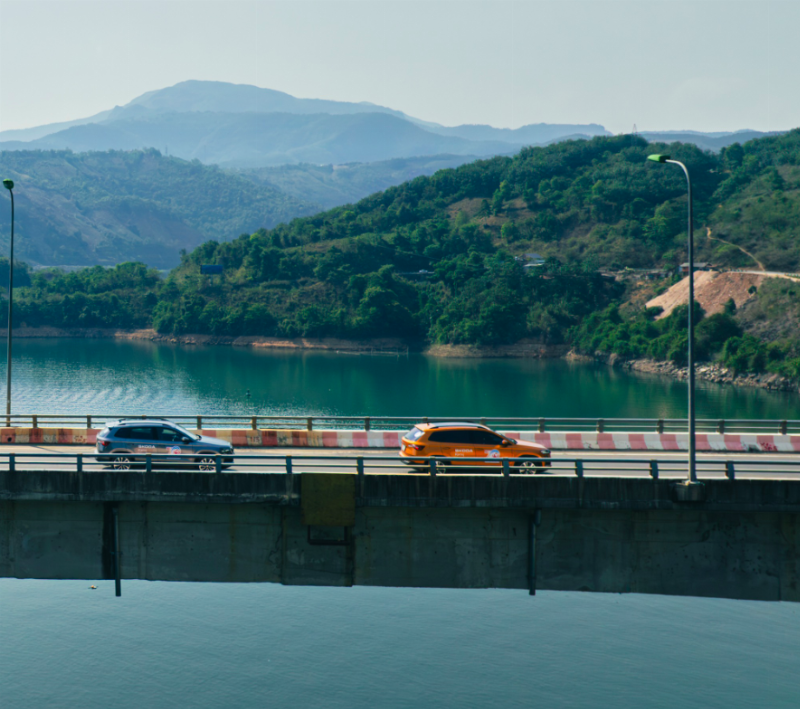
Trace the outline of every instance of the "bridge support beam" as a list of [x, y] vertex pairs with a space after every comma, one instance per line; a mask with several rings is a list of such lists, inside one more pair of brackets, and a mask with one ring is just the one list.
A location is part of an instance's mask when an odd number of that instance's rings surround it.
[[[305, 525], [300, 507], [257, 504], [123, 503], [118, 503], [120, 578], [177, 581], [270, 582], [292, 585], [350, 585], [517, 589], [655, 593], [767, 600], [800, 601], [800, 524], [797, 513], [763, 512], [735, 514], [694, 509], [652, 510], [542, 509], [539, 525], [534, 510], [467, 508], [358, 507], [352, 529]], [[106, 516], [103, 503], [4, 501], [0, 503], [0, 577], [111, 579]]]

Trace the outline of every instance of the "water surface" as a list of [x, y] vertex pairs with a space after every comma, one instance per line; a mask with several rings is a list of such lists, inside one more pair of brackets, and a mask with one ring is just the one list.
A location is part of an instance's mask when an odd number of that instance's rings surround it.
[[[523, 591], [284, 587], [270, 584], [193, 584], [123, 581], [123, 598], [114, 598], [113, 582], [51, 581], [0, 579], [0, 695], [3, 707], [78, 709], [277, 707], [364, 709], [567, 707], [586, 709], [735, 709], [739, 707], [795, 708], [800, 705], [800, 604], [650, 596], [542, 592], [531, 598]], [[14, 408], [15, 413], [312, 414], [422, 416], [685, 417], [685, 384], [658, 377], [628, 375], [600, 366], [548, 361], [366, 357], [313, 352], [279, 352], [221, 347], [181, 347], [141, 342], [66, 340], [21, 340], [15, 343]], [[697, 392], [699, 417], [800, 418], [797, 396], [702, 384]]]

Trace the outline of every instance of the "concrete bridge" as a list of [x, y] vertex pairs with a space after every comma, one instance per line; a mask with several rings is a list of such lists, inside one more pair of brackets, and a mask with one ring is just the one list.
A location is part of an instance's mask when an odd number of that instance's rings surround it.
[[663, 477], [450, 475], [314, 473], [235, 473], [43, 470], [0, 470], [0, 577], [77, 579], [136, 579], [175, 581], [256, 582], [309, 585], [356, 585], [547, 590], [650, 593], [789, 601], [800, 601], [800, 479], [711, 479], [694, 488]]

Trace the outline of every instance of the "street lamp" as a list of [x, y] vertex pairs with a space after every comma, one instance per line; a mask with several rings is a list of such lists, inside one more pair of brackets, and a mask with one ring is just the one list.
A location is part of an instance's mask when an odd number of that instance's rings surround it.
[[689, 458], [688, 463], [689, 483], [697, 483], [696, 464], [695, 419], [695, 407], [694, 396], [695, 382], [694, 359], [694, 272], [693, 249], [693, 206], [691, 182], [688, 169], [682, 162], [671, 159], [669, 155], [653, 154], [646, 159], [659, 163], [666, 163], [675, 164], [681, 167], [686, 177], [688, 190], [688, 255], [689, 289], [688, 330], [688, 427], [689, 437], [688, 446]]
[[13, 277], [14, 243], [14, 203], [13, 190], [14, 184], [11, 179], [3, 179], [3, 186], [9, 190], [11, 201], [11, 228], [9, 270], [9, 293], [8, 316], [7, 349], [7, 385], [6, 408], [6, 426], [10, 427], [11, 400], [12, 332]]

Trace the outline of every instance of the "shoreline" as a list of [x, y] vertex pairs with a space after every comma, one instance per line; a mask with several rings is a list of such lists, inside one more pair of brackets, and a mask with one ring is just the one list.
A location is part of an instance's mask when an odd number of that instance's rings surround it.
[[[730, 385], [738, 387], [759, 388], [770, 391], [800, 393], [800, 384], [793, 380], [773, 373], [753, 374], [736, 374], [734, 371], [712, 362], [700, 362], [695, 364], [695, 379], [712, 383]], [[627, 360], [616, 355], [599, 355], [592, 357], [571, 353], [568, 357], [577, 360], [602, 362], [612, 367], [620, 368], [626, 371], [664, 376], [683, 381], [688, 378], [688, 367], [680, 367], [669, 361], [661, 361], [644, 358]]]
[[[152, 329], [75, 328], [67, 329], [48, 327], [33, 328], [23, 327], [13, 331], [14, 338], [31, 339], [58, 338], [135, 340], [169, 344], [247, 347], [270, 349], [313, 350], [357, 354], [398, 355], [413, 352], [439, 358], [510, 358], [561, 359], [578, 362], [598, 362], [627, 371], [668, 377], [684, 381], [688, 376], [688, 369], [669, 362], [646, 359], [625, 359], [616, 354], [588, 356], [576, 352], [567, 345], [548, 345], [525, 339], [512, 345], [492, 346], [462, 345], [423, 345], [396, 338], [375, 338], [363, 340], [352, 340], [337, 338], [291, 338], [248, 336], [231, 337], [198, 334], [170, 335], [161, 334]], [[772, 373], [736, 375], [733, 371], [714, 363], [704, 362], [696, 364], [695, 378], [713, 383], [786, 392], [800, 393], [800, 383]]]
[[[548, 345], [526, 340], [511, 345], [495, 346], [451, 345], [425, 345], [397, 338], [373, 338], [361, 340], [352, 340], [340, 338], [291, 338], [252, 336], [220, 336], [200, 334], [162, 334], [150, 328], [133, 330], [106, 328], [88, 328], [23, 327], [14, 329], [12, 337], [24, 339], [62, 338], [81, 339], [113, 339], [147, 341], [170, 344], [245, 347], [272, 349], [312, 350], [366, 354], [404, 354], [412, 352], [435, 357], [470, 358], [561, 358], [567, 354], [569, 347], [565, 345]], [[0, 333], [1, 340], [5, 333]]]

